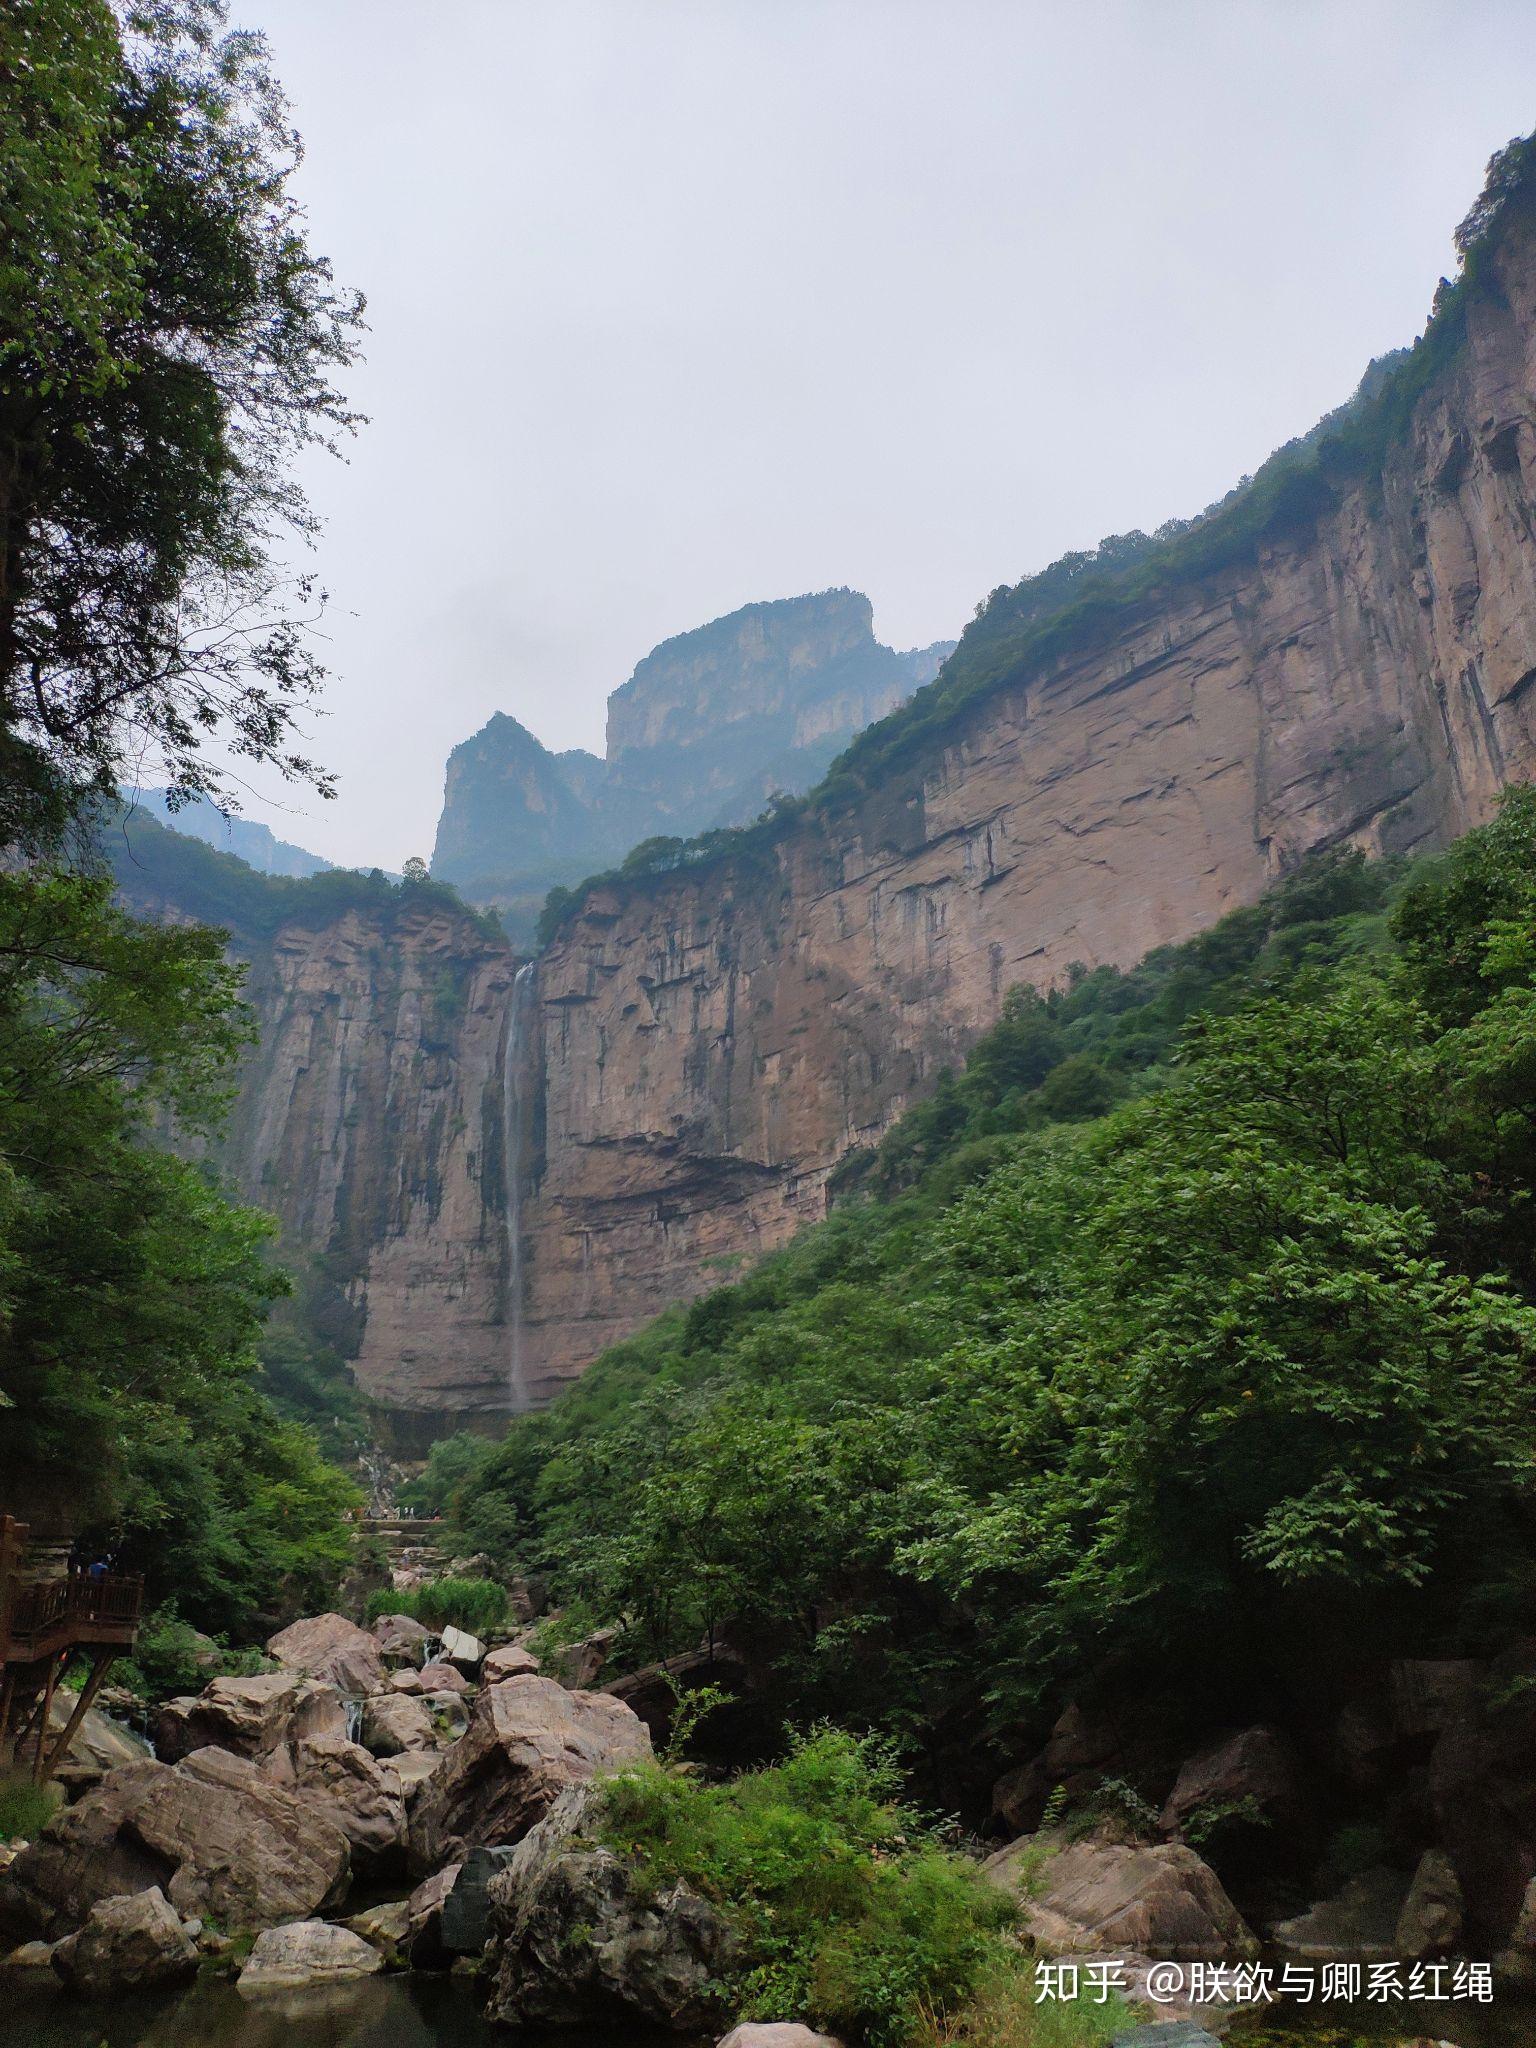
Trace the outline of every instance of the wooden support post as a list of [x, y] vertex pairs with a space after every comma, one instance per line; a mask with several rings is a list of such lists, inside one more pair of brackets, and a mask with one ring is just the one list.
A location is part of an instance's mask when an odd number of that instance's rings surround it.
[[61, 1655], [50, 1659], [39, 1713], [33, 1774], [34, 1784], [43, 1783], [49, 1718], [52, 1701], [58, 1680], [68, 1663], [71, 1653], [67, 1648]]
[[110, 1651], [98, 1651], [92, 1663], [89, 1675], [69, 1720], [48, 1758], [39, 1781], [45, 1783], [51, 1778], [65, 1756], [79, 1726], [90, 1707], [105, 1676], [114, 1661], [114, 1653]]

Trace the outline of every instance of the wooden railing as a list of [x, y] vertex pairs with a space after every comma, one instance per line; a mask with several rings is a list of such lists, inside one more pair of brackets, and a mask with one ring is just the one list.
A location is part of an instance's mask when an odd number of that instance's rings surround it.
[[140, 1576], [75, 1568], [60, 1576], [36, 1581], [20, 1575], [25, 1528], [6, 1515], [0, 1535], [0, 1664], [29, 1664], [58, 1653], [72, 1645], [128, 1645], [134, 1640], [143, 1607], [143, 1580]]

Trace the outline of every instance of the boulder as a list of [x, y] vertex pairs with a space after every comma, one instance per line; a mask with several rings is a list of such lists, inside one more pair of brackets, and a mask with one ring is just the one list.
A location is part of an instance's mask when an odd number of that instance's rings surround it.
[[1034, 1758], [1007, 1771], [995, 1783], [992, 1799], [994, 1825], [1012, 1838], [1038, 1829], [1048, 1799], [1058, 1788], [1074, 1798], [1096, 1787], [1106, 1774], [1137, 1778], [1149, 1775], [1138, 1736], [1127, 1733], [1116, 1719], [1089, 1713], [1075, 1703], [1066, 1708], [1054, 1726], [1044, 1747]]
[[1129, 1843], [1102, 1834], [1078, 1842], [1041, 1834], [1015, 1843], [989, 1859], [984, 1867], [992, 1880], [1019, 1896], [1026, 1928], [1039, 1947], [1049, 1952], [1138, 1951], [1151, 1956], [1175, 1960], [1229, 1961], [1257, 1954], [1257, 1944], [1212, 1869], [1188, 1845]]
[[489, 2019], [515, 2025], [612, 2024], [616, 2009], [637, 2021], [687, 2031], [704, 2029], [718, 2014], [718, 1985], [730, 1972], [737, 1950], [736, 1936], [716, 1907], [679, 1884], [658, 1892], [636, 1888], [624, 1859], [581, 1838], [586, 1794], [579, 1787], [565, 1793], [514, 1850], [504, 1869], [491, 1880], [493, 1987], [486, 2008]]
[[314, 1797], [348, 1838], [355, 1863], [375, 1863], [403, 1850], [406, 1833], [406, 1803], [402, 1784], [363, 1747], [338, 1735], [307, 1738], [275, 1754], [266, 1768], [274, 1780]]
[[342, 1925], [311, 1919], [265, 1929], [258, 1938], [239, 1975], [236, 1986], [244, 1997], [341, 1982], [374, 1974], [384, 1968], [383, 1956], [358, 1934]]
[[477, 1673], [486, 1655], [486, 1646], [480, 1639], [465, 1631], [449, 1626], [441, 1633], [441, 1656], [470, 1675]]
[[460, 1738], [468, 1727], [470, 1711], [465, 1695], [442, 1691], [423, 1694], [421, 1702], [431, 1717], [435, 1740], [451, 1742]]
[[1216, 1739], [1184, 1763], [1162, 1810], [1160, 1825], [1169, 1834], [1181, 1835], [1188, 1821], [1202, 1815], [1208, 1822], [1220, 1813], [1242, 1808], [1254, 1824], [1269, 1827], [1294, 1825], [1307, 1808], [1301, 1771], [1291, 1746], [1271, 1728], [1254, 1727]]
[[1449, 1955], [1456, 1951], [1463, 1931], [1464, 1907], [1460, 1884], [1453, 1864], [1442, 1851], [1431, 1849], [1422, 1856], [1400, 1913], [1393, 1942], [1393, 1958], [1416, 1962]]
[[1317, 1962], [1350, 1961], [1365, 1963], [1397, 1960], [1396, 1935], [1409, 1894], [1409, 1879], [1401, 1872], [1381, 1865], [1352, 1879], [1334, 1895], [1313, 1905], [1307, 1912], [1276, 1924], [1271, 1930], [1271, 1943], [1284, 1959]]
[[382, 1615], [373, 1625], [372, 1631], [385, 1662], [419, 1666], [426, 1658], [429, 1644], [435, 1640], [431, 1631], [413, 1617], [403, 1614]]
[[[151, 1754], [148, 1742], [140, 1734], [95, 1706], [87, 1710], [71, 1738], [69, 1749], [54, 1776], [74, 1793], [97, 1781], [110, 1770], [144, 1759]], [[61, 1691], [56, 1693], [50, 1709], [49, 1725], [55, 1736], [62, 1734], [78, 1702], [73, 1695]]]
[[255, 1763], [215, 1748], [206, 1748], [173, 1766], [151, 1759], [116, 1770], [52, 1820], [0, 1878], [0, 1922], [57, 1938], [80, 1926], [96, 1902], [158, 1886], [178, 1913], [217, 1920], [234, 1929], [253, 1929], [322, 1910], [340, 1901], [350, 1877], [350, 1850], [345, 1832], [310, 1798], [271, 1782]]
[[606, 1695], [567, 1690], [542, 1676], [522, 1675], [483, 1690], [476, 1701], [467, 1730], [423, 1794], [412, 1819], [412, 1847], [425, 1868], [463, 1855], [471, 1846], [514, 1843], [547, 1813], [562, 1791], [589, 1781], [595, 1774], [651, 1754], [649, 1733], [628, 1707]]
[[176, 1697], [162, 1705], [155, 1724], [155, 1753], [162, 1761], [175, 1762], [201, 1748], [215, 1747], [253, 1759], [270, 1753], [283, 1743], [304, 1737], [346, 1732], [346, 1707], [341, 1695], [333, 1686], [281, 1671], [247, 1678], [214, 1678], [200, 1695]]
[[498, 1683], [513, 1676], [536, 1673], [540, 1670], [540, 1659], [520, 1644], [507, 1644], [488, 1652], [481, 1668], [482, 1682], [488, 1685]]
[[457, 1862], [431, 1874], [407, 1898], [407, 1933], [401, 1948], [415, 1969], [447, 1968], [452, 1959], [441, 1941], [441, 1924], [446, 1902], [456, 1885], [462, 1866]]
[[445, 1692], [461, 1694], [468, 1690], [468, 1682], [462, 1673], [454, 1664], [438, 1661], [423, 1666], [419, 1674], [422, 1692], [428, 1694]]
[[387, 1680], [378, 1639], [340, 1614], [330, 1613], [297, 1621], [268, 1640], [265, 1650], [286, 1670], [295, 1671], [331, 1684], [347, 1698], [365, 1697], [381, 1689]]
[[405, 1947], [409, 1934], [409, 1900], [402, 1899], [381, 1903], [341, 1923], [376, 1949], [388, 1964], [404, 1964], [409, 1960]]
[[443, 1753], [436, 1749], [428, 1751], [404, 1751], [377, 1759], [386, 1778], [398, 1785], [408, 1809], [419, 1793], [420, 1787], [435, 1774], [443, 1759]]
[[716, 2048], [841, 2048], [841, 2043], [834, 2037], [814, 2031], [800, 2023], [789, 2022], [771, 2023], [748, 2023], [739, 2024], [720, 2040]]
[[551, 1675], [562, 1684], [574, 1690], [590, 1687], [608, 1661], [619, 1638], [619, 1630], [608, 1626], [580, 1640], [560, 1646], [552, 1652], [548, 1660]]
[[198, 1952], [180, 1917], [158, 1887], [136, 1893], [114, 1896], [95, 1903], [79, 1931], [56, 1944], [51, 1955], [54, 1969], [74, 1990], [85, 1996], [106, 1997], [164, 1985], [191, 1977], [198, 1967]]
[[361, 1730], [364, 1744], [375, 1756], [383, 1757], [413, 1750], [428, 1750], [434, 1746], [437, 1732], [430, 1708], [422, 1701], [392, 1691], [371, 1697], [364, 1705]]
[[55, 1949], [61, 1944], [35, 1940], [23, 1943], [0, 1956], [0, 1973], [15, 1972], [20, 1973], [50, 1967]]

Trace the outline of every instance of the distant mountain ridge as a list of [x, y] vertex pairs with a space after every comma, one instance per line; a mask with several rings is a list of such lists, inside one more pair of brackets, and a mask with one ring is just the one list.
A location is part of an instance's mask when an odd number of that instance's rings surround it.
[[125, 795], [125, 804], [139, 809], [173, 831], [199, 840], [223, 852], [232, 853], [261, 874], [298, 878], [331, 871], [333, 863], [296, 845], [277, 838], [267, 825], [244, 817], [227, 815], [207, 798], [197, 798], [172, 810], [164, 790], [152, 789]]
[[578, 881], [652, 835], [686, 833], [751, 820], [776, 791], [798, 793], [812, 786], [852, 737], [931, 681], [954, 642], [899, 653], [875, 639], [871, 601], [861, 593], [843, 588], [751, 605], [659, 644], [609, 698], [606, 759], [581, 749], [554, 754], [517, 720], [501, 712], [450, 755], [432, 870], [471, 900], [500, 909], [515, 939], [526, 940], [548, 889]]

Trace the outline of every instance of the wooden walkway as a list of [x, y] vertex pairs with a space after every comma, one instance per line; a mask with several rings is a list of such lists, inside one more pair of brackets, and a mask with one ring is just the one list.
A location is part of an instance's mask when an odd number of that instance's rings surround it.
[[[9, 1514], [0, 1514], [0, 1765], [21, 1766], [30, 1746], [32, 1776], [41, 1784], [57, 1769], [114, 1659], [134, 1646], [143, 1607], [142, 1577], [70, 1568], [60, 1576], [41, 1578], [29, 1574], [26, 1560], [28, 1527]], [[87, 1662], [87, 1676], [68, 1723], [50, 1750], [48, 1743], [49, 1716], [57, 1687], [77, 1653]]]

